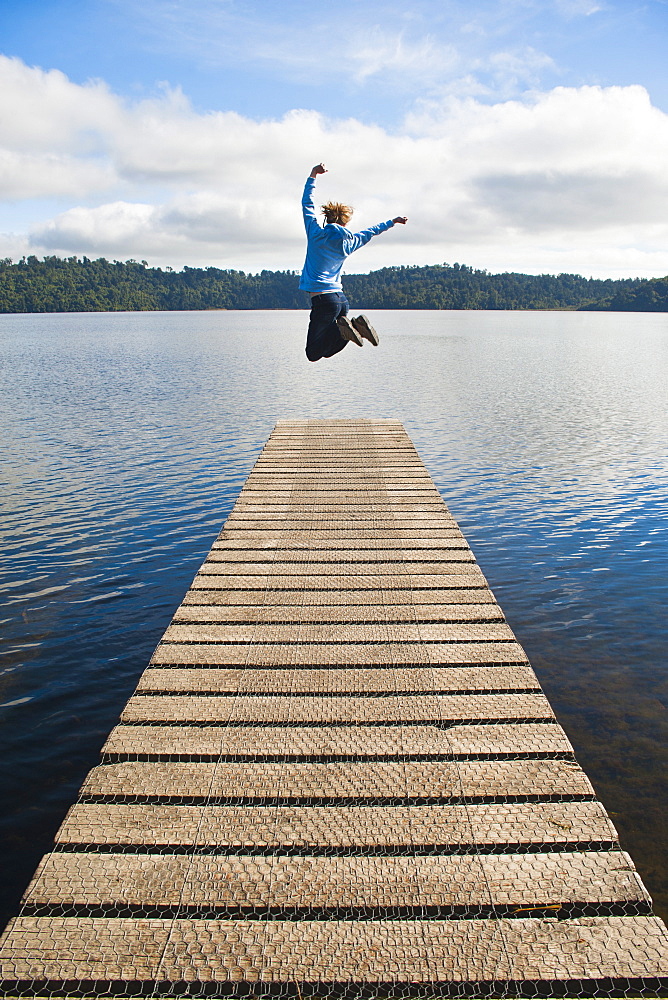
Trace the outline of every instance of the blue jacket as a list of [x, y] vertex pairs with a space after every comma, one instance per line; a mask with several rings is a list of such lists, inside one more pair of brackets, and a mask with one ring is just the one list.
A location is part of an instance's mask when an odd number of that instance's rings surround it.
[[353, 233], [341, 225], [335, 224], [319, 225], [313, 202], [314, 178], [309, 177], [306, 182], [302, 199], [302, 206], [307, 238], [307, 253], [299, 288], [311, 293], [336, 292], [342, 290], [340, 274], [343, 263], [349, 255], [370, 241], [372, 237], [394, 226], [393, 221], [384, 222], [357, 233]]

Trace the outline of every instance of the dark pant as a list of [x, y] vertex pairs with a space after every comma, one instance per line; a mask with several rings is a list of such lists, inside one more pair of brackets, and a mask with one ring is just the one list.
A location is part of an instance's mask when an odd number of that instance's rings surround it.
[[306, 354], [308, 359], [313, 362], [323, 358], [331, 357], [345, 348], [348, 342], [343, 337], [339, 331], [336, 322], [339, 317], [347, 315], [349, 308], [348, 300], [342, 292], [327, 292], [311, 297], [312, 304], [306, 344]]

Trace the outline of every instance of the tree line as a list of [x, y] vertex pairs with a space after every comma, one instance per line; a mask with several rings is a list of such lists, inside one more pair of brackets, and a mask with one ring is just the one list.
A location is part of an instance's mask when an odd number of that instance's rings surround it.
[[[146, 261], [48, 257], [27, 256], [18, 261], [0, 260], [0, 313], [171, 310], [242, 309], [296, 309], [308, 307], [309, 297], [298, 289], [299, 271], [265, 271], [255, 274], [215, 267], [174, 269], [149, 267]], [[344, 275], [344, 288], [354, 308], [423, 309], [581, 309], [643, 311], [668, 311], [668, 279], [588, 279], [576, 274], [532, 275], [509, 272], [494, 274], [462, 264], [387, 267], [367, 274]]]

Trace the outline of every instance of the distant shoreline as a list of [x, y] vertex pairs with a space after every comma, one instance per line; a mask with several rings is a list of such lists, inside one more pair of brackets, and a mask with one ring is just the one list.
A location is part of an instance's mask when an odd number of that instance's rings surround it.
[[[149, 267], [145, 261], [108, 261], [104, 259], [45, 257], [30, 256], [15, 263], [8, 259], [0, 262], [0, 314], [86, 312], [255, 310], [260, 309], [307, 309], [310, 297], [298, 288], [299, 271], [263, 271], [253, 275], [231, 269], [186, 267], [181, 271]], [[354, 308], [378, 309], [538, 311], [609, 311], [668, 312], [668, 277], [653, 279], [587, 279], [578, 274], [536, 275], [508, 272], [494, 274], [457, 263], [436, 265], [387, 267], [365, 274], [348, 274], [343, 277], [344, 289]]]

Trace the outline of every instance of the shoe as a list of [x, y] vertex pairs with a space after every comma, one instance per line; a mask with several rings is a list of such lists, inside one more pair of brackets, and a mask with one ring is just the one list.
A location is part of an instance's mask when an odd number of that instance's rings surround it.
[[344, 339], [352, 342], [361, 348], [363, 345], [363, 340], [361, 335], [353, 326], [347, 316], [340, 316], [336, 321], [338, 329]]
[[379, 342], [379, 336], [365, 315], [361, 315], [353, 319], [352, 320], [352, 325], [362, 337], [370, 342], [374, 346], [378, 346]]

